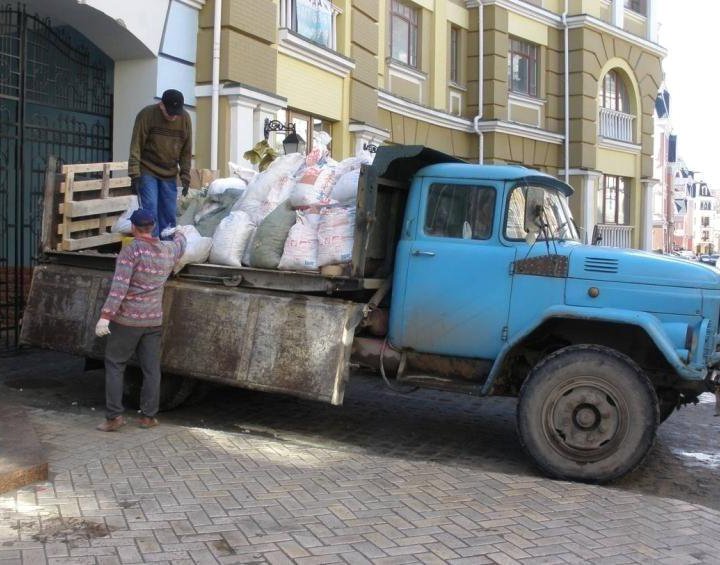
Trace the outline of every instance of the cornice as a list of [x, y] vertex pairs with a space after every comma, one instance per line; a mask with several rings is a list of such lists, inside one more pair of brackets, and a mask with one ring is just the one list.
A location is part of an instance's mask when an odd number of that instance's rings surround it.
[[470, 133], [474, 132], [472, 121], [452, 115], [442, 111], [426, 107], [416, 103], [405, 100], [385, 91], [378, 90], [378, 107], [383, 109], [438, 126]]
[[655, 43], [649, 41], [591, 16], [587, 15], [578, 15], [574, 16], [569, 16], [567, 19], [569, 29], [576, 29], [584, 27], [589, 27], [609, 34], [634, 44], [639, 45], [648, 51], [662, 58], [667, 57], [667, 49]]
[[478, 129], [483, 133], [500, 133], [528, 138], [538, 141], [555, 144], [562, 144], [565, 136], [537, 128], [521, 125], [516, 123], [498, 120], [491, 120], [489, 121], [482, 121], [478, 123]]

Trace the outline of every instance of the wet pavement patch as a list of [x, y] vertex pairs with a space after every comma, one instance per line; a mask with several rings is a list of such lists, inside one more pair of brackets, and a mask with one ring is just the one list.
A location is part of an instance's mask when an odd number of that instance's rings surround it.
[[98, 523], [79, 518], [67, 517], [69, 518], [52, 518], [43, 520], [40, 530], [31, 536], [34, 540], [43, 543], [54, 542], [69, 543], [79, 540], [91, 540], [97, 538], [101, 538], [110, 535], [111, 529], [103, 523]]

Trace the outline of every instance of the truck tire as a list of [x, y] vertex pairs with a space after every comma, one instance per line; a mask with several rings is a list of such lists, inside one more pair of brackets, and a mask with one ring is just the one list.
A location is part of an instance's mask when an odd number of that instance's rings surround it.
[[[167, 411], [178, 407], [185, 403], [192, 395], [198, 383], [196, 379], [189, 377], [184, 377], [171, 374], [163, 373], [161, 382], [159, 407], [160, 411]], [[133, 409], [139, 409], [140, 394], [143, 380], [141, 369], [135, 367], [127, 367], [124, 379], [124, 387], [123, 402], [126, 407]]]
[[615, 480], [636, 468], [644, 459], [653, 445], [659, 423], [658, 401], [651, 383], [632, 360], [612, 349], [593, 345], [577, 345], [560, 349], [544, 359], [533, 369], [521, 388], [517, 414], [518, 433], [524, 449], [545, 473], [556, 478], [599, 483]]

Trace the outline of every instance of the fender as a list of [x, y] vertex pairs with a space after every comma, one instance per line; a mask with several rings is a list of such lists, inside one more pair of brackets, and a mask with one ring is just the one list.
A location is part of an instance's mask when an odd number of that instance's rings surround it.
[[644, 330], [679, 376], [686, 380], [696, 381], [706, 379], [707, 369], [703, 362], [703, 348], [706, 338], [705, 334], [709, 328], [708, 320], [704, 320], [693, 329], [693, 351], [682, 350], [689, 356], [690, 363], [684, 362], [660, 320], [648, 313], [614, 308], [592, 308], [558, 305], [545, 310], [537, 323], [524, 331], [511, 336], [508, 342], [500, 351], [481, 391], [481, 395], [485, 396], [489, 394], [508, 354], [515, 346], [548, 320], [555, 318], [567, 318], [592, 321], [619, 323], [636, 326]]

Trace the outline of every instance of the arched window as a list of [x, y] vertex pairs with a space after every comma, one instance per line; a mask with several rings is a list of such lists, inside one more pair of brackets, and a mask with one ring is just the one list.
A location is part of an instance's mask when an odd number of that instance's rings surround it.
[[624, 83], [616, 71], [611, 70], [604, 77], [602, 90], [600, 98], [601, 106], [605, 108], [625, 113], [629, 113], [629, 105], [627, 91]]

